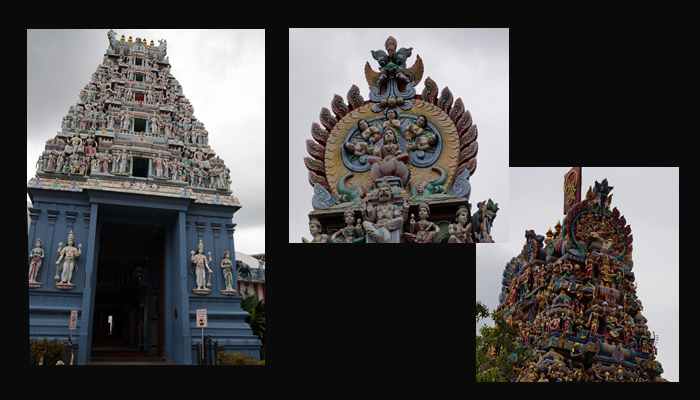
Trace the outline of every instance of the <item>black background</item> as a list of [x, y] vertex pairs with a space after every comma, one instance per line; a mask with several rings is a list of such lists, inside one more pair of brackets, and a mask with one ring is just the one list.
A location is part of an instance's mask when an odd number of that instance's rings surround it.
[[[289, 21], [267, 22], [266, 26], [266, 245], [268, 333], [268, 369], [233, 368], [149, 368], [148, 376], [133, 369], [110, 369], [109, 373], [85, 367], [79, 371], [114, 382], [115, 373], [132, 376], [124, 390], [154, 388], [151, 380], [162, 377], [170, 380], [169, 388], [196, 387], [198, 378], [211, 393], [223, 390], [231, 393], [250, 385], [259, 397], [272, 390], [324, 388], [333, 398], [340, 394], [378, 395], [366, 385], [377, 382], [393, 390], [418, 387], [429, 390], [430, 397], [439, 397], [435, 391], [457, 386], [461, 397], [484, 385], [463, 387], [474, 380], [474, 252], [471, 247], [443, 246], [320, 246], [287, 243], [287, 204], [289, 185], [307, 184], [305, 176], [297, 182], [287, 182], [288, 151], [284, 146], [287, 80], [288, 26], [310, 26]], [[595, 19], [575, 23], [532, 23], [530, 27], [501, 23], [472, 25], [484, 27], [510, 27], [510, 166], [680, 166], [681, 154], [695, 150], [692, 144], [696, 129], [692, 119], [697, 101], [682, 95], [689, 91], [694, 77], [689, 59], [696, 45], [688, 45], [689, 29], [646, 23], [623, 27], [620, 22]], [[10, 334], [5, 347], [16, 356], [18, 367], [27, 359], [28, 301], [25, 287], [27, 259], [18, 251], [14, 262], [5, 262], [5, 271], [11, 270], [14, 284], [6, 285], [5, 332]], [[7, 210], [14, 208], [5, 230], [16, 249], [26, 249], [26, 198], [26, 176], [8, 174]], [[5, 108], [14, 112], [15, 134], [5, 133], [13, 139], [12, 148], [21, 149], [26, 128], [21, 101], [12, 101]], [[25, 74], [26, 32], [17, 30], [15, 63], [5, 63], [18, 78]], [[50, 368], [49, 372], [17, 368], [18, 372], [49, 378], [68, 379], [67, 373]], [[664, 194], [654, 192], [654, 182], [649, 182], [649, 195], [659, 198], [659, 208], [648, 212], [663, 214]], [[13, 153], [18, 171], [25, 169], [24, 152]], [[13, 98], [27, 89], [23, 80], [16, 78]], [[688, 233], [690, 223], [685, 209], [680, 221]], [[681, 181], [693, 175], [688, 167], [682, 171]], [[684, 281], [691, 285], [689, 269], [684, 269]], [[110, 28], [129, 29], [122, 23], [112, 23]], [[491, 388], [487, 391], [473, 396], [492, 396]], [[681, 203], [689, 195], [681, 189]], [[218, 28], [236, 28], [227, 22]], [[53, 25], [32, 25], [37, 27], [60, 27]]]

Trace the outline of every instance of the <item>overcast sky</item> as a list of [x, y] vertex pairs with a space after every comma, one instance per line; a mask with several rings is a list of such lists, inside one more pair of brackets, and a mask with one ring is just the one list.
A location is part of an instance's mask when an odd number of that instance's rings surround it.
[[[633, 236], [633, 269], [638, 287], [637, 294], [644, 307], [643, 315], [648, 319], [649, 330], [659, 335], [658, 358], [664, 369], [663, 378], [678, 382], [679, 375], [679, 168], [602, 168], [584, 167], [582, 174], [582, 197], [594, 182], [607, 178], [610, 185], [614, 187], [611, 207], [617, 207], [631, 227]], [[492, 310], [498, 305], [503, 270], [507, 262], [523, 249], [525, 229], [532, 229], [543, 235], [559, 221], [563, 221], [563, 177], [569, 168], [510, 168], [511, 196], [510, 242], [491, 245], [477, 245], [477, 298]]]
[[[121, 35], [145, 38], [157, 45], [159, 39], [167, 39], [167, 48], [172, 74], [182, 86], [185, 95], [193, 106], [195, 117], [203, 122], [209, 134], [209, 144], [231, 170], [232, 190], [243, 206], [235, 215], [234, 220], [238, 225], [235, 235], [236, 251], [252, 254], [265, 252], [265, 154], [265, 110], [265, 34], [264, 30], [169, 30], [115, 29], [118, 39]], [[77, 102], [80, 90], [86, 85], [102, 60], [108, 46], [107, 29], [101, 30], [27, 30], [27, 181], [35, 175], [36, 162], [47, 140], [55, 136], [70, 106]]]
[[422, 93], [425, 78], [430, 77], [436, 82], [440, 90], [448, 85], [456, 100], [460, 96], [479, 128], [479, 147], [477, 171], [471, 179], [472, 189], [470, 200], [475, 210], [476, 202], [490, 198], [499, 203], [500, 208], [492, 233], [496, 241], [507, 240], [509, 208], [508, 179], [508, 29], [387, 29], [291, 29], [289, 39], [289, 219], [289, 242], [300, 242], [301, 236], [308, 237], [308, 213], [312, 210], [311, 203], [313, 189], [309, 184], [303, 159], [306, 155], [305, 140], [311, 138], [310, 129], [312, 123], [317, 121], [322, 107], [330, 108], [330, 101], [336, 93], [344, 98], [352, 84], [357, 84], [365, 100], [369, 98], [369, 89], [364, 76], [364, 64], [368, 61], [376, 71], [378, 66], [370, 54], [371, 50], [384, 49], [385, 41], [390, 34], [397, 39], [398, 47], [413, 47], [413, 52], [406, 65], [412, 66], [418, 54], [423, 60], [425, 72], [416, 92]]

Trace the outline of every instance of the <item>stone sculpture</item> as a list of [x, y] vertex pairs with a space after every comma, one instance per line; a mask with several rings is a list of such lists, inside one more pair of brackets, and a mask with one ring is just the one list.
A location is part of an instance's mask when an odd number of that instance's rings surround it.
[[230, 254], [229, 250], [224, 250], [224, 254], [220, 264], [223, 274], [225, 287], [222, 291], [222, 294], [227, 295], [234, 295], [238, 292], [232, 287], [234, 286], [233, 279], [233, 267], [232, 262], [230, 258]]
[[307, 243], [328, 243], [329, 239], [328, 235], [322, 233], [322, 227], [318, 219], [311, 219], [309, 222], [309, 230], [313, 239], [309, 240], [302, 237], [302, 242]]
[[75, 286], [71, 281], [74, 273], [76, 272], [77, 261], [81, 254], [81, 244], [78, 244], [76, 248], [75, 245], [74, 232], [70, 231], [67, 238], [67, 244], [64, 246], [59, 242], [58, 258], [55, 264], [61, 267], [57, 269], [55, 278], [56, 282], [56, 287], [60, 289], [71, 289]]
[[440, 230], [439, 226], [432, 222], [427, 220], [430, 213], [429, 205], [426, 203], [421, 203], [418, 205], [419, 209], [419, 221], [415, 222], [415, 216], [412, 214], [409, 224], [409, 232], [403, 234], [409, 239], [410, 242], [422, 244], [428, 243], [432, 243], [436, 235]]
[[401, 206], [394, 203], [394, 194], [390, 185], [385, 182], [380, 182], [374, 192], [370, 195], [370, 199], [363, 199], [362, 206], [364, 217], [363, 227], [366, 233], [366, 239], [368, 243], [398, 243], [400, 240], [402, 227], [408, 213], [409, 205], [405, 199]]
[[41, 239], [36, 239], [35, 246], [32, 250], [29, 256], [30, 258], [29, 270], [28, 279], [28, 284], [30, 288], [34, 288], [38, 287], [42, 284], [36, 280], [38, 274], [44, 259], [44, 251], [42, 245]]
[[470, 221], [468, 208], [464, 206], [458, 209], [456, 216], [456, 222], [449, 225], [448, 231], [450, 235], [448, 242], [451, 243], [473, 243], [472, 234], [472, 227]]
[[196, 294], [203, 295], [211, 293], [211, 275], [213, 272], [208, 263], [211, 261], [211, 257], [208, 258], [204, 253], [204, 244], [202, 239], [199, 239], [197, 251], [191, 250], [191, 261], [194, 266], [195, 283], [196, 285], [192, 292]]
[[344, 216], [346, 226], [343, 228], [335, 232], [331, 237], [331, 242], [336, 243], [356, 243], [363, 242], [365, 238], [361, 219], [355, 219], [355, 211], [352, 207], [345, 211]]

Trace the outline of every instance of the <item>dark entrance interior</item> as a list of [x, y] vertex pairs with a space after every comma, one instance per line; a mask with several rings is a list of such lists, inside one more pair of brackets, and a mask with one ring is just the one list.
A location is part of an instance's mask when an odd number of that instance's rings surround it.
[[163, 226], [156, 224], [128, 224], [105, 221], [101, 224], [93, 324], [92, 361], [101, 361], [133, 358], [140, 359], [160, 359], [163, 355], [163, 300], [165, 233]]

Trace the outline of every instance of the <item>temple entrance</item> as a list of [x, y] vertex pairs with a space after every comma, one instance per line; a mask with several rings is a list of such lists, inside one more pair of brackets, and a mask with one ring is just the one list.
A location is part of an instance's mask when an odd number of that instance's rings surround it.
[[158, 224], [106, 222], [102, 222], [99, 237], [100, 246], [97, 265], [97, 279], [94, 306], [91, 361], [139, 361], [160, 360], [164, 353], [163, 295], [164, 277], [165, 228]]

